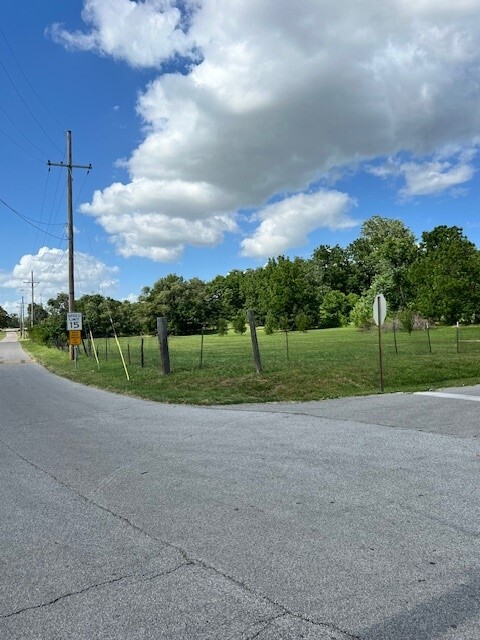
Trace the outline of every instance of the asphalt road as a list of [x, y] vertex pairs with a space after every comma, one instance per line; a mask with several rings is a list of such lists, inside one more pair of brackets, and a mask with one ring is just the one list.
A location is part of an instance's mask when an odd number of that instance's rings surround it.
[[480, 387], [444, 390], [441, 394], [399, 394], [316, 402], [205, 408], [156, 404], [87, 388], [53, 376], [28, 359], [15, 341], [0, 342], [0, 636], [1, 640], [199, 639], [417, 640], [480, 639], [480, 518], [479, 495], [480, 447]]

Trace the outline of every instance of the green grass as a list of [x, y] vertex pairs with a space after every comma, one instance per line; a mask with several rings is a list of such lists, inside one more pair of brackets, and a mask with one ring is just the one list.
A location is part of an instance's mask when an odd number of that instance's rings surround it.
[[[278, 333], [268, 336], [260, 329], [258, 335], [264, 373], [258, 375], [254, 368], [249, 335], [206, 335], [204, 339], [203, 367], [200, 368], [200, 336], [168, 338], [172, 373], [166, 377], [161, 374], [158, 340], [154, 337], [144, 337], [145, 367], [140, 366], [140, 338], [120, 338], [130, 377], [128, 382], [114, 340], [96, 340], [100, 363], [99, 368], [94, 358], [81, 352], [77, 364], [70, 362], [66, 353], [27, 342], [22, 344], [40, 363], [53, 372], [85, 384], [163, 402], [199, 404], [205, 405], [268, 401], [314, 400], [327, 398], [378, 393], [380, 388], [378, 345], [378, 333], [376, 329], [364, 332], [349, 328], [289, 333], [289, 357], [287, 361], [284, 333]], [[480, 327], [461, 327], [458, 354], [455, 328], [445, 327], [430, 331], [432, 350], [430, 354], [427, 331], [419, 331], [411, 334], [396, 332], [398, 355], [395, 351], [393, 331], [382, 333], [384, 381], [384, 392], [423, 390], [441, 387], [480, 383]]]
[[0, 330], [0, 340], [3, 340], [5, 338], [6, 334], [4, 331]]

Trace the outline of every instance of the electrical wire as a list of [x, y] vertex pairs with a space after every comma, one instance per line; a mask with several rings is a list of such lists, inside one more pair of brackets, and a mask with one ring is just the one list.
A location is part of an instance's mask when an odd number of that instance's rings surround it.
[[36, 221], [23, 215], [17, 210], [0, 197], [0, 203], [10, 210], [25, 222], [34, 228], [49, 236], [58, 240], [62, 240], [63, 238], [50, 233], [39, 227], [38, 224], [47, 224], [40, 221]]
[[56, 144], [45, 130], [39, 121], [33, 113], [21, 94], [12, 78], [8, 72], [2, 60], [0, 58], [0, 64], [18, 96], [32, 118], [34, 120], [46, 137], [57, 150], [61, 151], [57, 144]]
[[[14, 121], [5, 110], [1, 104], [0, 109], [8, 119], [14, 127], [20, 134], [32, 147], [46, 158], [49, 157], [37, 145], [33, 143], [17, 125]], [[17, 146], [21, 146], [19, 144], [12, 140]], [[45, 160], [41, 160], [39, 158], [35, 158], [40, 160], [44, 164]], [[29, 152], [27, 150], [28, 155], [34, 155]], [[4, 135], [8, 136], [4, 132]]]
[[33, 154], [24, 147], [21, 145], [10, 136], [2, 129], [0, 127], [0, 133], [1, 133], [9, 140], [18, 147], [25, 153], [36, 160], [42, 163], [42, 165], [45, 161], [40, 158], [39, 158]]
[[0, 25], [0, 34], [3, 38], [12, 56], [24, 78], [30, 88], [37, 99], [45, 110], [63, 131], [66, 129], [59, 121], [46, 105], [41, 98], [34, 88], [31, 83], [19, 62], [4, 32]]

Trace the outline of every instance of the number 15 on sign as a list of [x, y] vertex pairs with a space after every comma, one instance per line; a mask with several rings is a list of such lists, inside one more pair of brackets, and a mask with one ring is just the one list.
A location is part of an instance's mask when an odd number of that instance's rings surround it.
[[78, 330], [82, 330], [82, 313], [70, 312], [72, 313], [67, 313], [67, 331]]

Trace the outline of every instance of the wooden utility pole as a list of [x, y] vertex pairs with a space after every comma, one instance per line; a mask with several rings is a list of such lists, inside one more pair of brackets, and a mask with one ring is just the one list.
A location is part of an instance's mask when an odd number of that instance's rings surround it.
[[[68, 272], [69, 294], [69, 313], [75, 311], [74, 274], [74, 244], [73, 221], [73, 177], [72, 172], [73, 168], [77, 168], [84, 169], [88, 171], [92, 170], [92, 165], [78, 165], [72, 163], [72, 149], [71, 130], [66, 131], [67, 141], [67, 162], [53, 163], [49, 161], [47, 163], [49, 167], [56, 166], [67, 168], [67, 221], [68, 243]], [[70, 345], [70, 359], [74, 360], [74, 355], [72, 347]]]
[[[33, 327], [34, 325], [34, 286], [40, 283], [34, 281], [33, 270], [32, 272], [31, 270], [31, 280], [27, 280], [22, 282], [25, 284], [30, 284], [31, 286], [31, 305], [30, 322], [30, 326]], [[23, 295], [22, 298], [23, 300]]]

